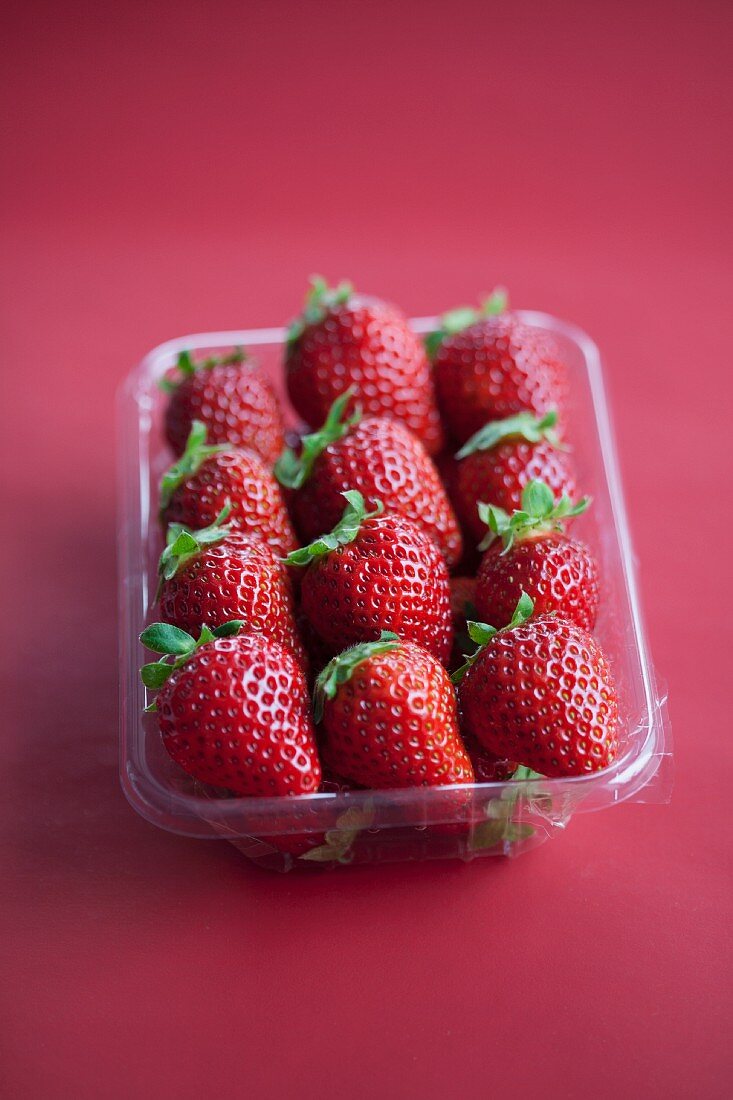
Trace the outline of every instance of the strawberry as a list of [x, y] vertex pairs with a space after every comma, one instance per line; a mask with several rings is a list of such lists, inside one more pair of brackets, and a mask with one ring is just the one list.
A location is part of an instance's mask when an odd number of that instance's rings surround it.
[[177, 523], [192, 529], [200, 529], [211, 525], [227, 503], [231, 504], [231, 525], [266, 542], [278, 555], [285, 555], [297, 547], [298, 543], [279, 486], [270, 470], [253, 451], [206, 444], [206, 427], [198, 421], [193, 424], [183, 455], [163, 476], [160, 488], [161, 517], [164, 524]]
[[155, 652], [166, 655], [161, 661], [143, 666], [140, 674], [147, 688], [158, 692], [155, 702], [163, 744], [170, 755], [186, 772], [202, 782], [245, 796], [298, 795], [317, 791], [322, 778], [304, 673], [290, 651], [269, 637], [259, 634], [234, 635], [241, 623], [224, 624], [213, 633], [205, 628], [197, 640], [170, 624], [152, 624], [141, 634], [142, 643]]
[[433, 542], [414, 522], [396, 514], [382, 514], [382, 502], [377, 500], [374, 511], [367, 513], [362, 494], [354, 490], [343, 494], [348, 503], [341, 520], [331, 532], [287, 556], [288, 565], [306, 567], [301, 584], [301, 607], [316, 632], [333, 654], [351, 644], [378, 639], [382, 630], [396, 631], [403, 639], [420, 643], [444, 663], [449, 659], [452, 642], [449, 578], [445, 561]]
[[165, 414], [165, 435], [177, 456], [183, 453], [194, 419], [205, 423], [211, 442], [252, 449], [267, 463], [273, 464], [282, 449], [284, 428], [281, 410], [269, 380], [249, 361], [243, 349], [237, 347], [230, 354], [194, 360], [186, 350], [179, 355], [176, 368], [162, 380], [161, 385], [170, 395]]
[[359, 409], [347, 420], [343, 419], [345, 409], [355, 391], [352, 386], [334, 402], [320, 431], [304, 437], [300, 454], [287, 449], [275, 465], [275, 474], [281, 484], [296, 491], [290, 504], [301, 536], [308, 541], [329, 530], [338, 522], [343, 511], [343, 492], [352, 489], [361, 491], [368, 504], [380, 497], [387, 511], [403, 515], [412, 520], [433, 539], [451, 568], [460, 559], [462, 539], [456, 518], [436, 469], [420, 441], [400, 422], [382, 417], [361, 418]]
[[557, 413], [552, 409], [541, 419], [526, 411], [500, 421], [493, 421], [485, 425], [456, 454], [456, 461], [447, 476], [448, 490], [455, 509], [468, 538], [477, 543], [486, 535], [486, 527], [477, 510], [478, 501], [490, 503], [509, 512], [520, 508], [522, 491], [530, 480], [539, 479], [545, 481], [555, 493], [573, 496], [576, 490], [574, 463], [570, 454], [563, 448], [555, 431]]
[[362, 786], [379, 789], [471, 783], [474, 779], [472, 765], [460, 738], [454, 688], [442, 665], [425, 648], [385, 631], [378, 641], [356, 645], [335, 657], [317, 678], [314, 696], [315, 718], [322, 724], [324, 757], [337, 773]]
[[569, 388], [567, 370], [554, 339], [540, 329], [523, 323], [512, 313], [504, 311], [507, 297], [496, 291], [480, 310], [461, 308], [445, 315], [441, 320], [441, 328], [427, 338], [426, 344], [433, 359], [435, 383], [441, 412], [453, 437], [462, 444], [489, 421], [503, 419], [527, 409], [541, 416], [553, 408], [564, 413]]
[[543, 615], [532, 619], [533, 601], [523, 592], [510, 623], [500, 631], [484, 623], [469, 623], [470, 635], [480, 647], [452, 677], [457, 682], [462, 729], [497, 757], [518, 762], [542, 775], [553, 777], [580, 775], [599, 770], [612, 763], [618, 752], [619, 713], [616, 691], [609, 664], [597, 642], [589, 633], [556, 615]]
[[196, 531], [174, 524], [168, 528], [166, 547], [159, 562], [159, 606], [161, 619], [191, 634], [197, 634], [203, 625], [212, 629], [229, 620], [242, 620], [249, 632], [263, 633], [290, 649], [302, 664], [307, 660], [295, 623], [293, 598], [286, 572], [267, 544], [222, 524], [227, 517], [226, 507], [212, 526]]
[[475, 607], [478, 618], [502, 627], [508, 624], [523, 590], [532, 598], [536, 614], [556, 613], [586, 630], [591, 630], [595, 623], [599, 599], [598, 570], [593, 556], [587, 546], [566, 536], [563, 531], [563, 519], [578, 515], [588, 507], [589, 499], [585, 498], [573, 506], [567, 495], [555, 500], [550, 487], [541, 481], [531, 481], [524, 489], [521, 500], [522, 508], [509, 516], [501, 509], [480, 505], [482, 514], [488, 519], [491, 542], [479, 569], [475, 594]]
[[308, 424], [313, 426], [323, 422], [333, 401], [353, 384], [357, 399], [367, 414], [401, 420], [419, 438], [429, 453], [436, 453], [442, 445], [442, 428], [436, 403], [431, 369], [422, 344], [398, 309], [376, 299], [356, 296], [348, 282], [330, 289], [322, 278], [315, 277], [302, 314], [289, 328], [285, 367], [288, 392], [293, 406]]

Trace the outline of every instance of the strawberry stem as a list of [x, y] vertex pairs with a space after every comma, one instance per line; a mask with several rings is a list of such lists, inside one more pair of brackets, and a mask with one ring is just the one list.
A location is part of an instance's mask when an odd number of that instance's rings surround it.
[[299, 489], [309, 478], [317, 458], [330, 444], [339, 440], [361, 420], [362, 410], [358, 406], [348, 419], [343, 419], [347, 405], [356, 393], [356, 388], [352, 385], [334, 401], [322, 426], [317, 432], [306, 435], [302, 438], [300, 455], [290, 448], [284, 450], [275, 464], [274, 473], [280, 484], [288, 488]]
[[174, 523], [169, 525], [166, 534], [166, 546], [159, 559], [158, 571], [161, 581], [171, 579], [194, 557], [207, 546], [218, 544], [232, 532], [232, 526], [224, 523], [232, 511], [231, 501], [227, 500], [224, 506], [211, 525], [198, 530], [192, 530], [180, 524]]
[[226, 445], [206, 445], [207, 427], [202, 421], [194, 420], [182, 455], [163, 475], [160, 484], [159, 495], [160, 499], [159, 503], [161, 512], [167, 507], [176, 489], [189, 477], [196, 473], [204, 461], [212, 455], [228, 449]]
[[456, 308], [443, 314], [440, 320], [440, 327], [435, 331], [427, 335], [424, 342], [428, 356], [433, 359], [445, 337], [458, 333], [486, 318], [497, 315], [505, 311], [508, 306], [508, 296], [506, 290], [498, 286], [483, 302], [479, 308], [465, 306]]
[[247, 624], [242, 620], [230, 620], [213, 629], [203, 626], [197, 639], [183, 630], [168, 623], [152, 623], [140, 635], [140, 640], [145, 647], [162, 655], [159, 661], [146, 664], [141, 667], [140, 673], [143, 684], [150, 690], [159, 690], [175, 670], [183, 665], [199, 647], [216, 639], [234, 636]]
[[345, 650], [330, 661], [316, 678], [313, 695], [314, 717], [316, 722], [321, 722], [323, 715], [325, 700], [334, 698], [340, 686], [349, 680], [358, 666], [371, 657], [391, 652], [399, 648], [401, 643], [398, 634], [382, 630], [379, 640], [357, 644]]
[[307, 546], [295, 550], [282, 559], [285, 563], [292, 566], [305, 567], [327, 554], [354, 541], [358, 534], [362, 523], [381, 514], [385, 508], [381, 500], [374, 500], [375, 509], [368, 513], [362, 493], [353, 489], [340, 494], [347, 500], [347, 506], [339, 522], [330, 533], [322, 535]]
[[330, 287], [325, 279], [321, 276], [313, 275], [310, 280], [311, 286], [306, 295], [303, 312], [289, 325], [286, 336], [287, 344], [291, 345], [298, 340], [308, 326], [322, 322], [331, 310], [346, 304], [353, 293], [353, 285], [347, 281], [342, 281], [334, 287]]
[[511, 438], [521, 438], [533, 443], [547, 440], [554, 447], [561, 449], [562, 445], [555, 429], [558, 418], [557, 411], [553, 409], [540, 418], [530, 412], [526, 411], [504, 419], [490, 422], [485, 425], [471, 437], [455, 455], [456, 460], [461, 460], [475, 452], [489, 450], [502, 441]]
[[192, 376], [199, 370], [204, 370], [223, 365], [241, 365], [248, 357], [243, 347], [237, 346], [230, 352], [197, 360], [193, 359], [191, 353], [187, 350], [180, 352], [177, 358], [176, 367], [178, 377], [163, 377], [158, 384], [164, 392], [171, 393], [175, 391], [185, 379]]
[[465, 662], [452, 674], [451, 679], [454, 685], [460, 684], [465, 674], [496, 635], [515, 628], [529, 619], [534, 612], [534, 602], [526, 592], [522, 591], [510, 623], [505, 627], [498, 629], [488, 624], [472, 621], [466, 623], [469, 636], [478, 646], [472, 654], [464, 654]]

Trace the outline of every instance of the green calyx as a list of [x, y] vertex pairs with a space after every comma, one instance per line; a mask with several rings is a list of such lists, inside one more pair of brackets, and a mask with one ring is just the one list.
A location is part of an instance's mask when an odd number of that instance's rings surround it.
[[461, 460], [476, 452], [489, 450], [505, 439], [518, 437], [534, 443], [546, 440], [554, 447], [563, 448], [555, 429], [558, 418], [557, 410], [551, 410], [540, 418], [527, 411], [515, 415], [501, 420], [489, 422], [471, 437], [455, 455], [456, 460]]
[[290, 325], [287, 330], [286, 337], [287, 343], [291, 344], [298, 340], [308, 325], [316, 324], [324, 320], [330, 310], [345, 304], [354, 292], [353, 285], [347, 281], [342, 281], [334, 287], [329, 287], [327, 281], [321, 276], [315, 275], [310, 278], [310, 288], [306, 295], [303, 312]]
[[357, 390], [352, 385], [333, 402], [326, 419], [319, 431], [303, 437], [300, 455], [291, 449], [284, 450], [275, 464], [274, 473], [281, 485], [293, 489], [299, 489], [309, 478], [317, 458], [330, 444], [339, 440], [354, 426], [361, 420], [362, 409], [358, 406], [349, 418], [343, 419], [347, 405]]
[[163, 475], [160, 485], [160, 507], [161, 511], [167, 507], [175, 490], [189, 477], [195, 474], [204, 461], [212, 455], [227, 449], [226, 445], [206, 445], [207, 428], [203, 422], [195, 420], [192, 425], [183, 454]]
[[510, 623], [504, 628], [498, 629], [488, 624], [471, 621], [467, 622], [467, 628], [470, 639], [478, 646], [472, 655], [464, 654], [465, 661], [451, 676], [452, 681], [456, 686], [461, 682], [465, 674], [496, 635], [515, 628], [529, 619], [534, 612], [534, 602], [526, 592], [522, 591]]
[[459, 307], [444, 314], [440, 319], [440, 328], [425, 337], [425, 346], [429, 357], [433, 359], [443, 339], [457, 333], [486, 318], [497, 315], [505, 311], [508, 306], [508, 296], [505, 288], [497, 287], [478, 309], [471, 307]]
[[565, 493], [557, 501], [548, 485], [540, 480], [532, 480], [524, 488], [521, 499], [521, 508], [510, 515], [502, 509], [490, 504], [479, 503], [477, 507], [480, 518], [489, 528], [487, 535], [479, 545], [478, 550], [485, 550], [499, 537], [504, 543], [503, 555], [508, 552], [516, 540], [553, 530], [563, 530], [563, 520], [576, 516], [584, 512], [591, 502], [591, 497], [585, 497], [574, 504]]
[[[183, 665], [199, 647], [218, 638], [235, 636], [245, 625], [244, 620], [231, 620], [211, 630], [207, 626], [203, 626], [197, 639], [181, 629], [166, 623], [154, 623], [147, 627], [140, 636], [140, 640], [146, 648], [162, 655], [159, 661], [146, 664], [139, 670], [143, 684], [150, 690], [159, 690], [174, 671]], [[147, 710], [151, 711], [156, 709], [154, 702]]]
[[[529, 822], [521, 820], [521, 812], [528, 802], [528, 790], [514, 781], [543, 780], [543, 776], [529, 768], [519, 765], [516, 769], [509, 782], [503, 789], [499, 797], [491, 799], [484, 807], [486, 820], [475, 827], [469, 842], [471, 850], [484, 850], [499, 844], [511, 846], [529, 838], [534, 835], [535, 829]], [[530, 793], [534, 794], [534, 788], [530, 788]]]
[[362, 523], [381, 514], [385, 508], [381, 500], [375, 500], [375, 510], [368, 512], [361, 492], [353, 489], [340, 494], [347, 500], [347, 506], [340, 521], [329, 534], [322, 535], [308, 545], [292, 552], [282, 559], [285, 563], [292, 566], [305, 567], [325, 555], [352, 542], [357, 537]]
[[317, 677], [314, 687], [314, 717], [316, 722], [320, 722], [322, 718], [326, 699], [333, 699], [336, 695], [339, 687], [350, 679], [356, 668], [369, 658], [391, 652], [399, 648], [401, 643], [398, 635], [388, 631], [382, 631], [379, 640], [373, 642], [359, 643], [345, 650], [329, 662]]
[[211, 525], [199, 530], [192, 530], [180, 524], [174, 523], [170, 524], [166, 533], [166, 546], [160, 557], [158, 570], [161, 581], [171, 579], [185, 566], [188, 561], [199, 553], [207, 546], [215, 545], [223, 540], [232, 530], [232, 526], [225, 523], [232, 511], [231, 504], [228, 500]]
[[159, 388], [168, 393], [173, 393], [185, 379], [192, 376], [199, 371], [223, 365], [241, 365], [247, 358], [247, 354], [241, 346], [237, 346], [231, 352], [221, 355], [212, 356], [202, 359], [194, 360], [190, 352], [185, 350], [178, 354], [176, 365], [177, 376], [171, 377], [165, 377], [159, 380]]
[[374, 804], [370, 798], [361, 806], [351, 806], [336, 819], [336, 829], [328, 830], [324, 835], [325, 844], [313, 848], [297, 858], [307, 861], [326, 863], [330, 862], [346, 864], [353, 858], [353, 845], [360, 832], [370, 827], [374, 821]]

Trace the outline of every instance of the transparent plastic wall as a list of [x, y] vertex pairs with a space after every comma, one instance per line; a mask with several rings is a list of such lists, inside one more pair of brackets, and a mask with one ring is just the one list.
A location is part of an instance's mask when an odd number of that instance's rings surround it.
[[[122, 786], [133, 807], [153, 824], [191, 837], [225, 837], [256, 862], [276, 870], [362, 862], [450, 857], [468, 860], [483, 855], [515, 855], [533, 847], [566, 826], [573, 813], [605, 808], [623, 801], [667, 801], [671, 785], [671, 741], [664, 696], [656, 681], [645, 638], [634, 574], [632, 550], [598, 352], [592, 341], [577, 328], [540, 313], [521, 312], [522, 321], [554, 333], [570, 369], [572, 390], [568, 435], [575, 454], [581, 490], [593, 496], [593, 507], [574, 522], [574, 533], [592, 545], [602, 574], [602, 605], [595, 633], [612, 662], [621, 697], [622, 750], [612, 767], [593, 775], [563, 779], [484, 783], [461, 789], [423, 788], [396, 791], [327, 793], [284, 799], [236, 798], [203, 787], [182, 773], [163, 750], [154, 715], [144, 715], [147, 699], [137, 671], [147, 658], [137, 636], [154, 613], [155, 571], [163, 539], [156, 513], [159, 476], [172, 460], [160, 427], [164, 397], [156, 383], [182, 349], [215, 351], [242, 344], [271, 376], [287, 408], [282, 385], [283, 329], [267, 329], [186, 336], [155, 348], [126, 380], [119, 394], [119, 472], [120, 765]], [[431, 331], [435, 318], [413, 320], [417, 332]]]

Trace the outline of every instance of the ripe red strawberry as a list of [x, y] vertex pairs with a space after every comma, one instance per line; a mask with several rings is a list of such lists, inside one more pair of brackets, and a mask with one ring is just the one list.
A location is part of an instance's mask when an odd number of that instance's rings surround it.
[[324, 757], [337, 773], [364, 787], [379, 789], [471, 783], [474, 779], [472, 765], [460, 738], [454, 689], [445, 670], [429, 652], [410, 641], [401, 641], [395, 633], [384, 632], [379, 641], [357, 645], [334, 658], [318, 677], [314, 695], [316, 720], [322, 723]]
[[300, 455], [286, 449], [275, 467], [275, 473], [282, 485], [295, 490], [291, 506], [300, 534], [307, 542], [335, 526], [343, 512], [343, 492], [352, 489], [360, 491], [369, 505], [379, 497], [388, 511], [400, 514], [412, 520], [433, 539], [450, 567], [456, 564], [462, 553], [462, 539], [456, 518], [436, 469], [419, 440], [402, 423], [382, 417], [361, 418], [359, 410], [348, 420], [343, 419], [346, 406], [354, 392], [352, 387], [335, 401], [321, 430], [304, 438]]
[[202, 423], [194, 422], [183, 456], [162, 477], [160, 492], [161, 517], [164, 524], [177, 523], [196, 530], [211, 525], [228, 502], [231, 506], [230, 525], [260, 539], [282, 557], [296, 548], [298, 544], [279, 486], [271, 471], [253, 451], [217, 446], [206, 446], [206, 429]]
[[161, 385], [170, 395], [165, 415], [165, 434], [175, 453], [182, 454], [194, 420], [205, 423], [210, 442], [251, 449], [272, 466], [282, 449], [284, 428], [281, 410], [270, 382], [246, 356], [242, 348], [238, 348], [226, 355], [194, 360], [187, 351], [179, 355], [176, 369], [164, 378]]
[[520, 321], [513, 313], [503, 312], [506, 301], [504, 295], [494, 294], [480, 311], [462, 308], [442, 317], [440, 330], [428, 337], [427, 344], [433, 358], [435, 383], [441, 413], [453, 437], [462, 444], [488, 422], [505, 418], [525, 410], [543, 415], [553, 408], [564, 414], [568, 391], [567, 369], [556, 343], [548, 333]]
[[155, 652], [174, 656], [173, 664], [163, 661], [144, 666], [140, 673], [146, 686], [158, 692], [155, 704], [164, 745], [171, 757], [189, 774], [204, 783], [245, 796], [295, 795], [316, 792], [322, 779], [304, 673], [290, 651], [268, 637], [258, 634], [229, 636], [237, 624], [220, 627], [218, 637], [205, 630], [197, 643], [192, 636], [167, 624], [154, 624], [142, 633], [140, 641]]
[[334, 400], [350, 386], [354, 387], [357, 400], [368, 415], [389, 417], [402, 421], [421, 441], [430, 454], [437, 452], [442, 445], [442, 428], [436, 403], [431, 369], [422, 343], [410, 328], [403, 314], [394, 307], [376, 299], [354, 295], [351, 284], [343, 283], [332, 289], [321, 278], [314, 278], [302, 315], [289, 328], [286, 361], [287, 388], [293, 406], [310, 426], [323, 423]]
[[381, 501], [373, 512], [367, 513], [362, 495], [356, 490], [343, 493], [348, 503], [342, 519], [331, 533], [290, 554], [286, 560], [291, 565], [306, 567], [301, 584], [301, 607], [312, 626], [333, 654], [355, 643], [376, 640], [383, 630], [395, 631], [404, 639], [421, 644], [443, 662], [447, 662], [451, 652], [452, 636], [449, 577], [444, 559], [430, 538], [414, 522], [395, 514], [381, 514]]
[[618, 752], [619, 717], [616, 690], [608, 662], [595, 639], [584, 630], [553, 614], [532, 618], [533, 600], [523, 593], [509, 627], [497, 632], [491, 625], [470, 623], [470, 633], [480, 648], [452, 678], [459, 683], [458, 696], [463, 731], [501, 759], [511, 759], [548, 777], [579, 775], [599, 770], [612, 763]]
[[590, 504], [587, 498], [573, 506], [566, 495], [556, 501], [550, 488], [541, 481], [531, 481], [523, 491], [520, 510], [509, 516], [499, 508], [481, 506], [482, 514], [488, 517], [492, 541], [482, 561], [477, 578], [475, 597], [476, 614], [479, 619], [503, 627], [510, 621], [522, 592], [526, 592], [534, 602], [535, 615], [555, 613], [586, 630], [591, 630], [595, 623], [599, 599], [598, 571], [594, 558], [587, 546], [566, 536], [563, 531], [563, 519], [580, 514]]
[[478, 543], [486, 533], [486, 527], [477, 510], [478, 501], [492, 504], [508, 512], [521, 508], [521, 492], [531, 480], [542, 479], [558, 495], [575, 496], [576, 484], [573, 459], [567, 450], [563, 449], [555, 432], [557, 413], [553, 409], [541, 419], [526, 411], [503, 420], [488, 423], [461, 448], [447, 478], [448, 491], [459, 519], [468, 538]]
[[229, 620], [242, 620], [249, 632], [264, 633], [292, 651], [302, 665], [307, 660], [296, 626], [292, 592], [282, 563], [263, 542], [222, 525], [226, 509], [214, 525], [195, 532], [174, 523], [168, 530], [166, 548], [162, 553], [159, 566], [159, 604], [161, 619], [195, 636], [204, 625], [212, 629]]

